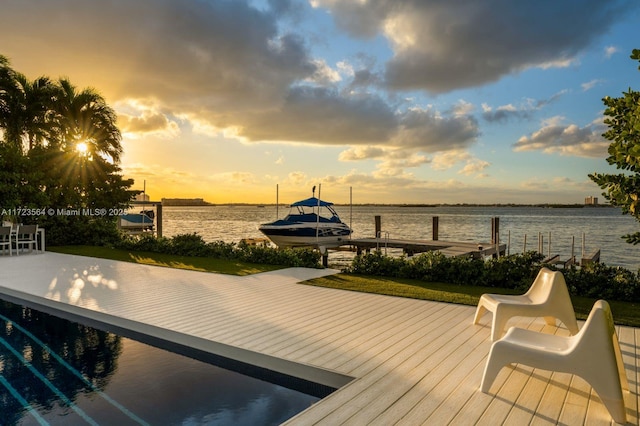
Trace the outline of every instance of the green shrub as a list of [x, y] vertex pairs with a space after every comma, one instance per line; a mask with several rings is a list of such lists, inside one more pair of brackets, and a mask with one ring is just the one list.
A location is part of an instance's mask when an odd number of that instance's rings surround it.
[[[542, 263], [543, 255], [536, 252], [530, 252], [485, 260], [479, 259], [448, 257], [439, 252], [428, 252], [412, 257], [392, 258], [377, 251], [372, 253], [357, 256], [343, 272], [353, 274], [417, 279], [427, 282], [436, 282], [484, 286], [519, 290], [523, 292], [527, 290], [543, 266], [557, 270], [556, 266]], [[638, 274], [620, 267], [611, 267], [601, 263], [595, 263], [581, 268], [573, 266], [561, 270], [572, 295], [623, 301], [640, 302], [640, 278]]]
[[484, 285], [491, 287], [518, 289], [524, 290], [528, 288], [535, 278], [542, 264], [541, 263], [544, 257], [542, 254], [530, 251], [524, 254], [518, 254], [488, 259], [485, 264], [485, 281]]
[[169, 246], [170, 254], [186, 256], [203, 257], [209, 256], [210, 252], [207, 244], [201, 236], [196, 233], [191, 234], [182, 234], [171, 237]]
[[198, 257], [210, 257], [231, 260], [238, 260], [251, 263], [278, 265], [292, 267], [308, 267], [315, 268], [319, 267], [321, 256], [319, 252], [309, 249], [278, 249], [263, 245], [259, 246], [252, 246], [242, 243], [238, 244], [219, 241], [207, 243], [199, 234], [182, 234], [169, 238], [162, 237], [158, 238], [150, 234], [144, 234], [137, 236], [127, 236], [114, 245], [118, 248], [133, 251], [143, 251], [176, 255]]
[[395, 258], [383, 255], [380, 251], [374, 251], [367, 254], [356, 256], [353, 260], [351, 266], [346, 269], [345, 272], [356, 274], [386, 276], [397, 277], [401, 276], [400, 270], [404, 268], [404, 258]]
[[573, 268], [563, 271], [571, 293], [582, 296], [606, 299], [611, 300], [640, 301], [640, 279], [638, 275], [626, 269], [619, 267], [612, 267], [602, 263], [594, 263], [581, 268]]
[[143, 251], [159, 253], [168, 253], [169, 251], [170, 241], [166, 238], [160, 237], [158, 238], [151, 234], [142, 234], [138, 235], [127, 235], [122, 238], [122, 240], [115, 244], [116, 248], [133, 251]]

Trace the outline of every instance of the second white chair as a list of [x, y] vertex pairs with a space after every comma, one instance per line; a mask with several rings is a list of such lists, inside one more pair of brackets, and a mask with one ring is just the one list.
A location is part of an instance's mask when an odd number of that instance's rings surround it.
[[547, 324], [556, 326], [556, 319], [560, 320], [568, 329], [572, 335], [578, 334], [578, 327], [573, 307], [563, 275], [558, 271], [553, 271], [543, 266], [532, 285], [526, 293], [522, 295], [483, 294], [479, 301], [473, 323], [475, 325], [487, 310], [493, 313], [491, 337], [493, 342], [501, 337], [509, 319], [515, 316], [536, 317], [544, 317]]
[[599, 300], [594, 305], [583, 327], [577, 335], [568, 337], [553, 335], [512, 327], [503, 338], [492, 344], [481, 383], [481, 391], [487, 393], [499, 372], [507, 364], [518, 363], [545, 370], [574, 374], [582, 378], [592, 386], [615, 421], [619, 423], [626, 423], [626, 415], [624, 392], [630, 390], [609, 304], [603, 300]]

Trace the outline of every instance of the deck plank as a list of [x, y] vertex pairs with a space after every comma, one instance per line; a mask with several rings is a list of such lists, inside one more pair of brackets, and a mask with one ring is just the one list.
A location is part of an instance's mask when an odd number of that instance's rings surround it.
[[[490, 313], [473, 326], [474, 307], [367, 294], [296, 284], [301, 280], [331, 272], [296, 268], [241, 277], [186, 271], [50, 253], [30, 256], [0, 256], [0, 293], [43, 303], [64, 311], [81, 312], [89, 318], [101, 315], [146, 325], [250, 352], [253, 356], [284, 360], [300, 366], [299, 374], [312, 367], [353, 377], [351, 382], [288, 421], [288, 425], [337, 424], [367, 425], [462, 424], [613, 424], [598, 396], [584, 380], [571, 374], [542, 371], [521, 365], [507, 366], [501, 370], [488, 394], [478, 391], [490, 345]], [[638, 413], [639, 356], [640, 328], [617, 327], [631, 392], [627, 396], [627, 411], [630, 424], [640, 425]], [[567, 329], [547, 326], [542, 319], [516, 318], [508, 324], [549, 333], [567, 334]]]

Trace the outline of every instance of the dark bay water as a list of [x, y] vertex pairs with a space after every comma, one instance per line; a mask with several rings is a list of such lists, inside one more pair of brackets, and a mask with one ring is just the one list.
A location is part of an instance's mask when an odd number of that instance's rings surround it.
[[[393, 238], [432, 239], [432, 217], [437, 216], [439, 220], [439, 239], [445, 241], [460, 241], [491, 242], [491, 218], [499, 217], [500, 243], [509, 244], [509, 253], [520, 253], [524, 250], [538, 250], [540, 239], [544, 254], [559, 254], [564, 260], [573, 253], [581, 257], [583, 249], [587, 252], [597, 249], [601, 249], [601, 260], [609, 265], [623, 266], [636, 272], [640, 266], [640, 245], [634, 246], [625, 242], [620, 236], [638, 231], [640, 225], [635, 219], [627, 215], [622, 215], [620, 209], [607, 207], [589, 208], [499, 207], [441, 206], [435, 207], [356, 206], [336, 206], [342, 219], [354, 229], [354, 238], [375, 236], [374, 216], [381, 216], [383, 234]], [[206, 206], [202, 207], [163, 207], [163, 234], [169, 237], [176, 234], [197, 232], [207, 241], [239, 242], [242, 238], [264, 238], [258, 229], [259, 224], [283, 217], [289, 210], [281, 205], [276, 213], [276, 206]], [[330, 259], [342, 254], [333, 253]]]

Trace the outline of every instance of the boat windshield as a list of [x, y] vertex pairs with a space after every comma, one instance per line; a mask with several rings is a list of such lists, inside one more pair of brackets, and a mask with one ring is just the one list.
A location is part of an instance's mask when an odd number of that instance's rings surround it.
[[[319, 214], [321, 218], [322, 217], [332, 217], [338, 218], [338, 213], [330, 206], [324, 206], [316, 207], [318, 206], [291, 206], [291, 210], [288, 214], [296, 214], [293, 211], [294, 207], [297, 209], [299, 215]], [[323, 210], [326, 210], [330, 213], [328, 214]]]

